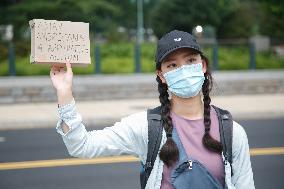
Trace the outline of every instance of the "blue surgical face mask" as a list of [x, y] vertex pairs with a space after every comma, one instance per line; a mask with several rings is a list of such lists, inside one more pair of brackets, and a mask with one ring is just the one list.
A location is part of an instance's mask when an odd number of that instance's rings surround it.
[[196, 96], [200, 91], [204, 82], [205, 79], [204, 74], [202, 68], [202, 63], [196, 63], [198, 64], [185, 65], [181, 67], [165, 73], [164, 76], [166, 80], [168, 86], [168, 90], [174, 94], [175, 95], [182, 98], [188, 98]]

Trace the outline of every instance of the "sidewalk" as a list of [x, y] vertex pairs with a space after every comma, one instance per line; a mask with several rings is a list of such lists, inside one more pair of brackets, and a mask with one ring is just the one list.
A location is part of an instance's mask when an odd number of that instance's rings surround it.
[[[221, 96], [212, 96], [212, 104], [219, 106], [230, 111], [235, 119], [264, 119], [284, 117], [284, 94], [260, 94], [256, 95], [243, 95]], [[77, 111], [82, 115], [85, 126], [91, 126], [112, 125], [115, 121], [119, 121], [121, 117], [137, 112], [142, 111], [150, 107], [154, 107], [159, 105], [158, 99], [130, 99], [116, 100], [76, 101]], [[57, 108], [56, 102], [51, 102], [49, 103], [38, 103], [12, 104], [0, 105], [0, 130], [22, 129], [31, 128], [48, 128], [46, 127], [54, 128], [58, 119]]]

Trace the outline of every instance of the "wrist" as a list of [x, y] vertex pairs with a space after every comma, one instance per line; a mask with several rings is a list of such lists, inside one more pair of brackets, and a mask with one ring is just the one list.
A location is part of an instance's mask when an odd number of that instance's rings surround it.
[[64, 106], [65, 105], [71, 102], [73, 99], [72, 91], [70, 90], [66, 90], [62, 91], [57, 91], [58, 103], [58, 107]]
[[63, 87], [65, 88], [58, 88], [56, 89], [57, 95], [63, 95], [72, 93], [72, 88], [68, 87]]

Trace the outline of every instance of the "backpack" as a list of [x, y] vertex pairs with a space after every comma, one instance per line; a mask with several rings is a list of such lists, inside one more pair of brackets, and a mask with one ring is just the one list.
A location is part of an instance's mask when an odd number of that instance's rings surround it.
[[[144, 189], [153, 168], [154, 163], [158, 154], [162, 137], [163, 128], [161, 124], [161, 106], [155, 107], [157, 108], [147, 110], [148, 130], [148, 149], [146, 162], [144, 165], [142, 164], [142, 169], [140, 173], [140, 179], [141, 189]], [[223, 148], [223, 153], [225, 158], [225, 162], [229, 162], [231, 169], [231, 175], [233, 175], [232, 164], [232, 146], [233, 126], [233, 122], [232, 117], [229, 111], [221, 109], [213, 105], [212, 106], [216, 111], [219, 123], [220, 140], [222, 144]]]

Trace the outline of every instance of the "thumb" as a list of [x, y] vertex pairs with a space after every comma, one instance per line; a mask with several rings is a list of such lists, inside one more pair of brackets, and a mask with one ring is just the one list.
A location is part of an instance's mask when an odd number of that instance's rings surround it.
[[66, 64], [67, 72], [70, 72], [68, 73], [72, 72], [72, 67], [70, 62], [67, 62]]

